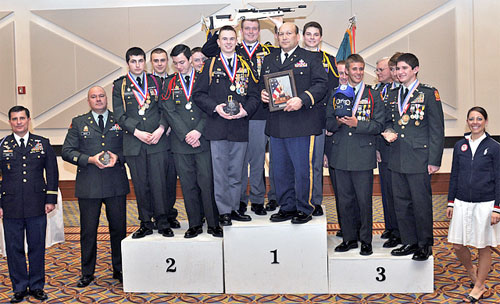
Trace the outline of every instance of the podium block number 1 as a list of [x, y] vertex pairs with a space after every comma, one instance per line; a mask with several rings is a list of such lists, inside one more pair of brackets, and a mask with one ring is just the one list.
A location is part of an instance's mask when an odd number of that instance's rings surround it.
[[174, 267], [175, 263], [175, 259], [173, 258], [167, 258], [166, 261], [167, 267], [166, 272], [176, 272], [176, 267]]
[[276, 249], [274, 250], [272, 250], [269, 252], [273, 254], [273, 262], [270, 264], [279, 264], [278, 259], [278, 255], [277, 257], [278, 250]]

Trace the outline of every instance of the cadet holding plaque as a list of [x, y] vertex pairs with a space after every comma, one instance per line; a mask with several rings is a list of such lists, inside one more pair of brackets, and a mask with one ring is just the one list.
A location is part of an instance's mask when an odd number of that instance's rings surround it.
[[205, 66], [194, 87], [193, 98], [194, 103], [208, 115], [204, 135], [210, 141], [214, 181], [214, 190], [215, 198], [220, 217], [220, 224], [226, 226], [232, 224], [231, 220], [250, 221], [251, 217], [238, 212], [241, 188], [241, 178], [245, 154], [248, 143], [248, 117], [254, 113], [259, 104], [257, 82], [254, 72], [248, 63], [242, 57], [237, 55], [235, 51], [236, 43], [236, 31], [230, 26], [221, 27], [217, 41], [221, 50], [220, 54], [206, 61]]
[[106, 208], [106, 216], [109, 223], [113, 272], [113, 278], [122, 281], [121, 241], [126, 235], [126, 196], [129, 191], [129, 184], [124, 164], [123, 147], [123, 130], [118, 124], [112, 112], [107, 109], [107, 97], [103, 88], [97, 86], [91, 88], [88, 93], [88, 101], [91, 111], [85, 114], [73, 118], [62, 148], [62, 158], [66, 161], [78, 166], [75, 188], [75, 195], [78, 199], [80, 213], [81, 233], [81, 277], [77, 283], [77, 287], [84, 287], [93, 282], [96, 262], [97, 232], [102, 203]]

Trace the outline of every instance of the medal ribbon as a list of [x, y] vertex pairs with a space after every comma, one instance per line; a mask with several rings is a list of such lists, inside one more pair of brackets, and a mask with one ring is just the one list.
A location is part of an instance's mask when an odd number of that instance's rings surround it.
[[419, 84], [418, 78], [410, 89], [402, 105], [401, 102], [401, 91], [403, 88], [402, 84], [398, 92], [398, 108], [400, 116], [402, 116], [407, 110], [409, 106], [409, 100], [413, 93], [416, 89]]
[[221, 53], [220, 52], [220, 57], [221, 59], [226, 72], [229, 77], [231, 81], [231, 83], [233, 83], [236, 75], [237, 65], [237, 58], [236, 53], [233, 53], [233, 58], [232, 60], [233, 64], [233, 68], [231, 72], [229, 69], [229, 65], [225, 56]]
[[385, 84], [381, 92], [381, 95], [384, 96], [385, 96], [386, 93], [388, 88], [389, 84]]
[[192, 69], [190, 76], [190, 82], [188, 88], [186, 85], [184, 78], [180, 73], [179, 77], [181, 82], [182, 88], [186, 97], [187, 101], [189, 102], [193, 87], [194, 79], [194, 69]]
[[147, 97], [147, 89], [148, 87], [147, 76], [144, 72], [143, 74], [144, 84], [144, 88], [140, 88], [136, 80], [132, 75], [130, 72], [127, 75], [129, 79], [137, 90], [133, 90], [133, 94], [135, 95], [137, 101], [141, 107], [142, 107]]
[[365, 86], [363, 81], [361, 81], [360, 86], [359, 92], [357, 94], [355, 100], [355, 102], [352, 109], [352, 115], [354, 116], [357, 110], [359, 103], [364, 92]]
[[249, 59], [251, 59], [257, 49], [260, 44], [258, 41], [250, 50], [248, 47], [245, 42], [244, 40], [242, 44], [249, 57]]

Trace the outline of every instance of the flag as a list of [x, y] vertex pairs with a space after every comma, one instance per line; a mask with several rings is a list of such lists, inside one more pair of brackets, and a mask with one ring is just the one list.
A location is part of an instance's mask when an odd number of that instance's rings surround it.
[[345, 33], [342, 41], [340, 45], [336, 56], [336, 62], [347, 59], [348, 56], [354, 53], [355, 53], [355, 38], [356, 22], [355, 17], [354, 17], [350, 19], [350, 25], [348, 29], [347, 29]]

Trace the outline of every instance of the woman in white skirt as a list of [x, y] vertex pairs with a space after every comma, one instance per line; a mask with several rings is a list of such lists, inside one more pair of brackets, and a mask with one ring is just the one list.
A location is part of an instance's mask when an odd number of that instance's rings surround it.
[[[485, 281], [491, 266], [491, 247], [495, 247], [500, 244], [500, 206], [500, 144], [491, 138], [485, 130], [487, 123], [487, 111], [481, 107], [473, 107], [468, 112], [466, 121], [471, 132], [466, 134], [464, 139], [460, 140], [454, 147], [452, 168], [450, 180], [448, 200], [447, 217], [451, 219], [448, 237], [448, 241], [453, 244], [456, 256], [465, 267], [472, 282], [472, 289], [463, 302], [473, 303], [478, 301], [486, 291]], [[479, 254], [477, 266], [473, 265], [470, 252], [466, 245], [478, 248]]]

